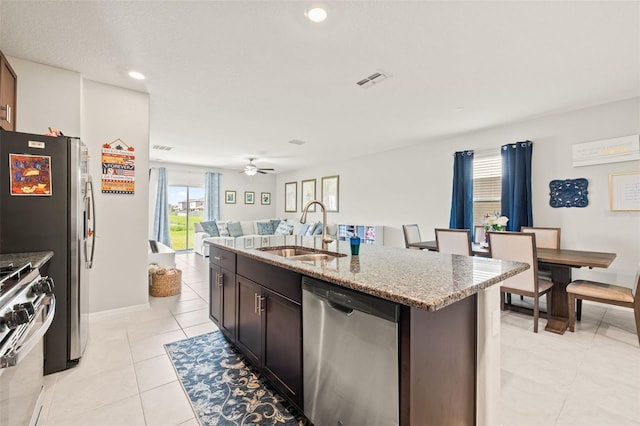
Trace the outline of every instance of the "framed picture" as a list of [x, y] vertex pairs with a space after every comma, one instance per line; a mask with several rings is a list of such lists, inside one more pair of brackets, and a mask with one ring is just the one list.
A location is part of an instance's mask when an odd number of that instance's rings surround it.
[[270, 193], [268, 192], [262, 192], [261, 195], [261, 204], [264, 205], [270, 205]]
[[322, 177], [321, 183], [322, 195], [322, 201], [326, 208], [328, 212], [339, 212], [339, 176], [337, 175], [333, 176]]
[[631, 173], [613, 174], [609, 175], [609, 186], [610, 208], [611, 211], [640, 211], [640, 172], [629, 172]]
[[255, 194], [254, 192], [246, 191], [245, 192], [245, 204], [254, 204], [254, 200]]
[[236, 191], [228, 190], [226, 190], [225, 193], [225, 203], [228, 204], [235, 204], [236, 202]]
[[297, 182], [289, 182], [285, 184], [285, 212], [297, 212]]
[[[301, 187], [301, 210], [303, 209], [307, 202], [316, 199], [316, 179], [311, 179], [307, 180], [302, 180]], [[310, 207], [308, 211], [312, 212], [316, 212], [316, 204]]]

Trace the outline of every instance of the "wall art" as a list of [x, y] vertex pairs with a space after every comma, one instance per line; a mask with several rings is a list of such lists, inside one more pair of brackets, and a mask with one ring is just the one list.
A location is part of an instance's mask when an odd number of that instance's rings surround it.
[[52, 196], [51, 175], [51, 157], [47, 156], [23, 154], [13, 154], [9, 153], [10, 179], [10, 195], [15, 196]]
[[102, 178], [101, 183], [102, 193], [123, 194], [133, 195], [135, 192], [135, 151], [133, 147], [128, 145], [120, 139], [116, 139], [110, 143], [103, 144], [101, 153], [102, 173]]
[[629, 172], [631, 173], [613, 174], [609, 175], [609, 186], [610, 208], [611, 211], [640, 211], [640, 172]]
[[587, 192], [588, 181], [584, 178], [579, 178], [577, 179], [553, 180], [549, 183], [550, 191], [550, 206], [555, 208], [566, 207], [586, 207], [588, 204]]

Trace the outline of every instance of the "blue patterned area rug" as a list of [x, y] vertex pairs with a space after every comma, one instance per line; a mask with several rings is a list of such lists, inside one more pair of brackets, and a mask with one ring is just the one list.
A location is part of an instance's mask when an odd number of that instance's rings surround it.
[[220, 331], [210, 333], [164, 345], [200, 422], [203, 426], [216, 425], [309, 425], [310, 423], [268, 385], [243, 357], [229, 344]]

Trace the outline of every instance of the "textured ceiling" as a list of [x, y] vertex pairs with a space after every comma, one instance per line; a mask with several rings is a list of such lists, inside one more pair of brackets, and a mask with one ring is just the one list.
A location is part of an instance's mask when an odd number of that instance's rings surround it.
[[[150, 150], [152, 160], [241, 169], [249, 157], [257, 157], [256, 165], [284, 171], [315, 163], [373, 153], [533, 117], [633, 97], [640, 96], [640, 2], [412, 2], [390, 1], [324, 2], [330, 14], [326, 22], [317, 25], [306, 20], [303, 13], [310, 1], [201, 2], [172, 1], [33, 2], [0, 0], [0, 48], [7, 55], [80, 72], [85, 78], [150, 93], [151, 109], [151, 145], [168, 145], [176, 148], [169, 152]], [[355, 83], [379, 70], [391, 74], [391, 78], [366, 90]], [[148, 75], [144, 82], [131, 81], [125, 74], [132, 67]], [[302, 146], [287, 144], [292, 138], [308, 142]]]

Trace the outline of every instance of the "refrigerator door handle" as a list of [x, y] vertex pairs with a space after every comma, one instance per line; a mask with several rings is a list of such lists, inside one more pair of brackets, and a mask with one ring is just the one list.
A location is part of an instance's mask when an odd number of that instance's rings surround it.
[[[89, 257], [85, 257], [86, 261], [86, 267], [91, 270], [95, 251], [95, 201], [94, 197], [93, 186], [90, 176], [87, 182], [87, 194], [90, 199], [90, 205], [87, 214], [86, 219], [87, 223], [86, 224], [88, 231], [87, 230], [88, 235], [91, 239], [91, 252]], [[89, 225], [89, 219], [93, 217], [92, 223], [93, 229], [88, 227]], [[86, 240], [85, 242], [85, 251], [86, 249]]]

